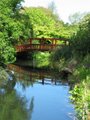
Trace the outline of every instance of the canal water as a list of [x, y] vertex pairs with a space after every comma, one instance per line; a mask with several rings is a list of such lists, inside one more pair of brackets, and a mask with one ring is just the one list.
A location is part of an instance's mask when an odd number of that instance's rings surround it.
[[9, 78], [8, 82], [1, 87], [0, 88], [0, 120], [75, 120], [75, 114], [74, 107], [71, 103], [69, 98], [70, 96], [69, 92], [70, 88], [69, 84], [67, 80], [61, 80], [56, 73], [48, 71], [42, 70], [38, 70], [27, 68], [22, 67], [14, 65], [10, 65], [9, 68], [10, 70], [14, 71], [14, 77], [12, 73], [11, 76]]

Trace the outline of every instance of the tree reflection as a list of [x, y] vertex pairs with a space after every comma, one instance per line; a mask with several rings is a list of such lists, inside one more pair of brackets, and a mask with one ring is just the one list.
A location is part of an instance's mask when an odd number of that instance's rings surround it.
[[0, 89], [0, 120], [28, 120], [29, 117], [29, 120], [31, 120], [31, 113], [32, 115], [34, 105], [33, 104], [34, 98], [31, 98], [31, 100], [30, 104], [29, 109], [27, 109], [26, 102], [27, 102], [25, 98], [24, 97], [20, 97], [16, 92], [14, 88], [16, 83], [15, 77], [14, 79], [10, 81], [10, 80], [4, 85], [2, 86], [1, 84]]
[[32, 97], [29, 108], [28, 112], [28, 116], [29, 120], [31, 120], [32, 116], [32, 114], [34, 106], [34, 97]]

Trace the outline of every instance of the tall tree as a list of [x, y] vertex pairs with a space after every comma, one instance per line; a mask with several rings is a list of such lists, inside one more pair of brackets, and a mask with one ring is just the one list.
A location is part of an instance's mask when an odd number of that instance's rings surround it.
[[0, 47], [0, 61], [5, 63], [14, 62], [15, 60], [15, 55], [14, 57], [15, 51], [15, 50], [13, 46], [18, 43], [27, 38], [30, 36], [30, 27], [31, 27], [28, 21], [28, 16], [26, 15], [22, 15], [24, 14], [19, 11], [22, 9], [21, 4], [22, 0], [0, 0], [0, 44], [1, 42]]
[[54, 13], [56, 13], [56, 6], [54, 1], [50, 2], [50, 4], [48, 6], [49, 9]]
[[76, 53], [77, 52], [80, 56], [80, 54], [83, 55], [87, 55], [87, 53], [90, 53], [90, 14], [87, 14], [82, 20], [79, 25], [79, 31], [78, 29], [77, 34], [72, 37], [72, 41], [73, 39], [72, 43], [73, 47]]
[[69, 20], [71, 24], [76, 24], [80, 22], [82, 18], [87, 14], [85, 13], [75, 12], [77, 13], [73, 13], [75, 14], [69, 16]]
[[32, 7], [30, 8], [25, 8], [26, 14], [28, 14], [33, 27], [34, 34], [34, 38], [35, 36], [38, 37], [59, 37], [61, 36], [60, 32], [64, 24], [63, 21], [59, 20], [59, 19], [56, 14], [53, 14], [51, 10], [46, 8], [41, 7], [37, 7], [37, 8]]

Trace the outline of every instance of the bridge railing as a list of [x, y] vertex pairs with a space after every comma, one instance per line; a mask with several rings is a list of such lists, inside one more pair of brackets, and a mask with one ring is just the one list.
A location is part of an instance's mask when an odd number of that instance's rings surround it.
[[[52, 38], [30, 38], [27, 44], [19, 45], [15, 46], [17, 52], [21, 52], [26, 51], [33, 50], [36, 51], [34, 50], [43, 51], [49, 51], [55, 49], [56, 47], [66, 45], [68, 41], [66, 39]], [[37, 40], [37, 42], [33, 44], [34, 39], [35, 40]], [[48, 40], [49, 43], [47, 43]], [[59, 45], [58, 43], [59, 40]], [[37, 43], [38, 41], [38, 45]]]
[[55, 49], [56, 47], [60, 47], [62, 45], [49, 45], [45, 44], [43, 45], [39, 44], [35, 44], [29, 45], [31, 44], [25, 44], [27, 45], [23, 45], [17, 46], [15, 47], [17, 52], [22, 52], [31, 50], [34, 51], [36, 50], [41, 51], [47, 51]]

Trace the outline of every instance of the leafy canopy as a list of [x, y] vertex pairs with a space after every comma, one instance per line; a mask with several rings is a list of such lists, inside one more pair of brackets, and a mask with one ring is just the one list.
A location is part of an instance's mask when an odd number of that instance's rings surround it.
[[29, 16], [25, 15], [19, 11], [22, 9], [21, 4], [22, 0], [0, 0], [0, 44], [1, 42], [0, 47], [0, 61], [4, 62], [5, 63], [14, 62], [15, 60], [15, 50], [13, 46], [16, 44], [17, 44], [23, 41], [29, 37], [30, 37], [31, 28], [28, 17]]

